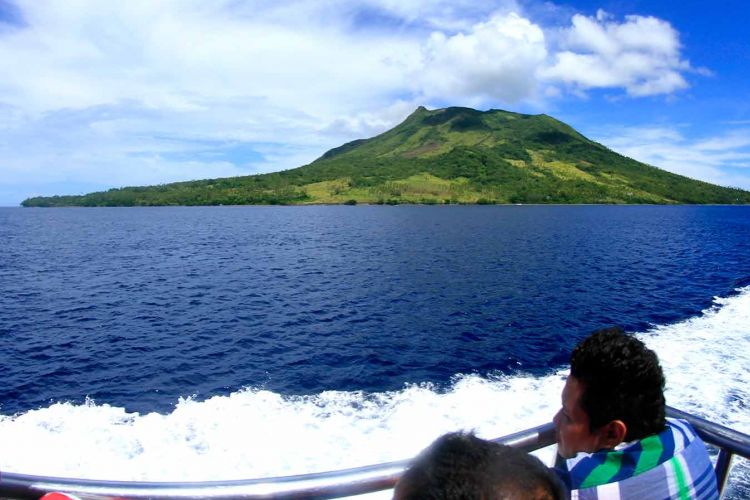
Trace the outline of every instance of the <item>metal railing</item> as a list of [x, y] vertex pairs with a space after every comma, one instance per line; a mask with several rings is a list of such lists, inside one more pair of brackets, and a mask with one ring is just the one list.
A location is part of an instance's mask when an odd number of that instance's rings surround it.
[[[244, 480], [194, 482], [140, 482], [93, 480], [37, 476], [13, 473], [0, 473], [0, 498], [36, 499], [48, 492], [56, 491], [68, 493], [86, 500], [110, 500], [155, 498], [184, 499], [202, 498], [211, 499], [323, 499], [347, 497], [389, 489], [393, 487], [409, 461], [405, 460], [336, 471], [290, 476]], [[715, 469], [720, 489], [725, 485], [731, 459], [734, 454], [750, 459], [750, 436], [669, 407], [667, 411], [669, 416], [688, 420], [704, 441], [720, 449]], [[530, 452], [555, 443], [553, 423], [549, 423], [493, 440]]]

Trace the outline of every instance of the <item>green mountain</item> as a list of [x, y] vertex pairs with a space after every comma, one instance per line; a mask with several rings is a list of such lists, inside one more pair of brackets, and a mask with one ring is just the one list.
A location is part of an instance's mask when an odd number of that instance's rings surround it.
[[620, 155], [586, 138], [569, 126], [547, 115], [527, 115], [498, 110], [482, 111], [455, 107], [430, 111], [421, 106], [400, 125], [375, 137], [353, 141], [331, 150], [310, 164], [295, 169], [269, 174], [174, 183], [156, 186], [120, 188], [78, 196], [29, 197], [23, 206], [134, 206], [169, 205], [371, 203], [653, 203], [658, 204], [689, 203], [750, 204], [750, 191], [720, 187], [667, 172]]

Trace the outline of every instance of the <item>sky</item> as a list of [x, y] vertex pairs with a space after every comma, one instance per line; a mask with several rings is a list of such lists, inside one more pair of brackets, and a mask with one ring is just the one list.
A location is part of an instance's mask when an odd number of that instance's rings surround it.
[[272, 172], [304, 165], [344, 142], [375, 135], [396, 125], [422, 104], [429, 109], [456, 106], [550, 114], [619, 153], [676, 173], [718, 184], [750, 189], [750, 12], [745, 0], [705, 1], [577, 0], [565, 1], [515, 0], [180, 0], [111, 2], [96, 0], [0, 0], [0, 206], [15, 206], [29, 196], [84, 193], [118, 187]]

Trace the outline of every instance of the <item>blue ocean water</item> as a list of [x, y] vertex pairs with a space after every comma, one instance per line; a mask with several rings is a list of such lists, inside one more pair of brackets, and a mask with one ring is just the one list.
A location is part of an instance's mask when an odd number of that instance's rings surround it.
[[696, 316], [718, 296], [727, 297], [750, 282], [750, 207], [678, 206], [315, 206], [311, 207], [200, 207], [77, 209], [0, 209], [0, 356], [3, 372], [0, 388], [0, 413], [8, 415], [61, 402], [82, 403], [86, 397], [137, 412], [171, 412], [180, 396], [208, 397], [231, 394], [244, 387], [262, 388], [283, 395], [317, 394], [326, 390], [381, 392], [402, 389], [406, 383], [430, 382], [448, 388], [457, 374], [527, 374], [538, 377], [565, 365], [571, 346], [594, 329], [615, 324], [635, 333]]

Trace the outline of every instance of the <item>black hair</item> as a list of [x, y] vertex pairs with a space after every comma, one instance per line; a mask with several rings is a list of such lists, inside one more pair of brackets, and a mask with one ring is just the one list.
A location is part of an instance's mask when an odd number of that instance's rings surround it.
[[664, 390], [665, 380], [657, 355], [638, 339], [628, 335], [618, 326], [597, 331], [583, 341], [573, 350], [571, 358], [571, 375], [584, 385], [580, 405], [589, 417], [591, 432], [614, 420], [622, 420], [627, 427], [626, 441], [638, 439], [661, 432], [665, 427], [665, 405]]
[[537, 458], [508, 446], [478, 438], [472, 434], [456, 432], [443, 435], [418, 455], [396, 485], [393, 498], [401, 500], [561, 500], [565, 498], [563, 487], [556, 475]]

